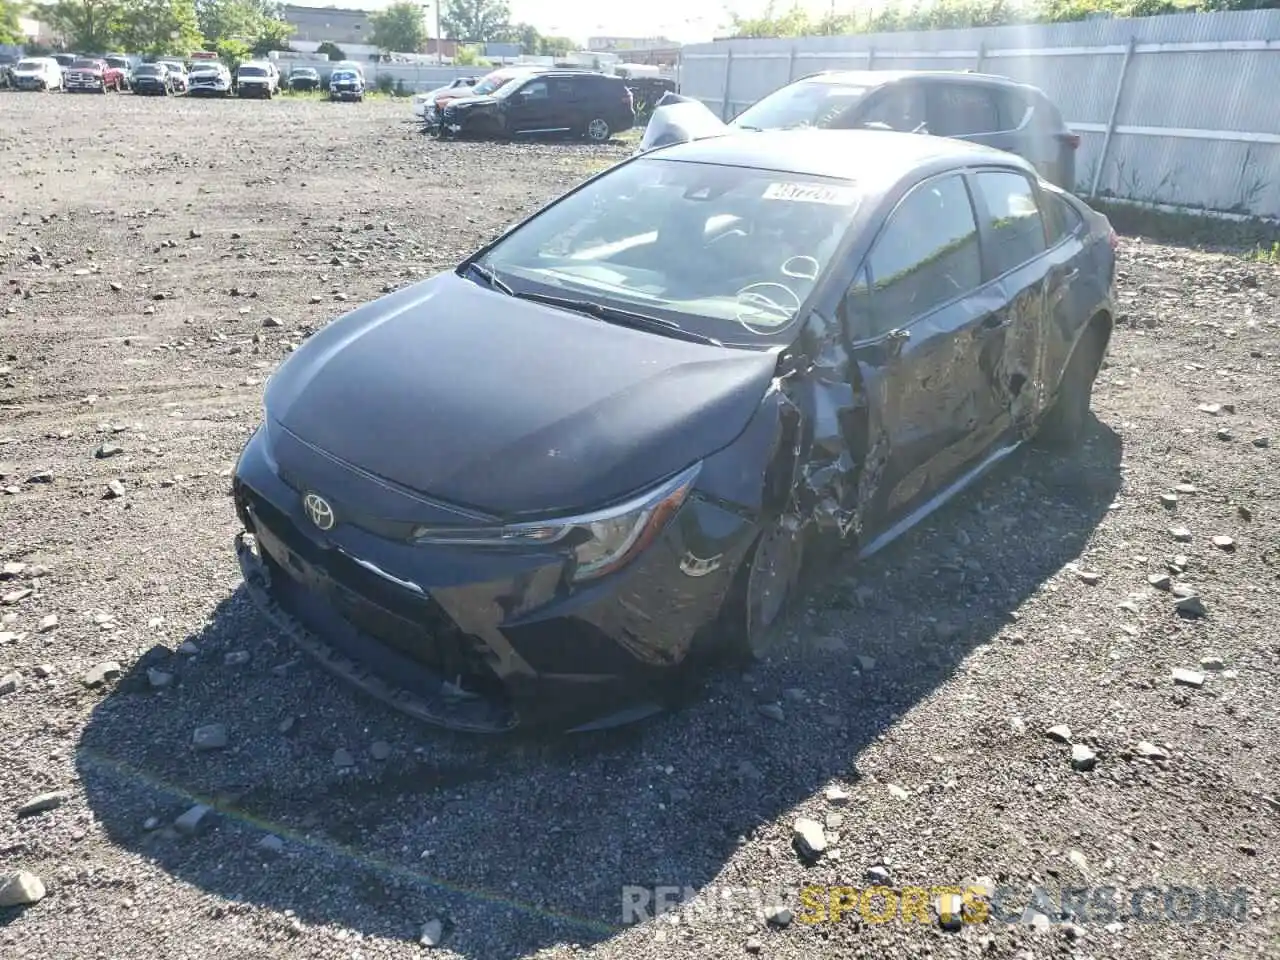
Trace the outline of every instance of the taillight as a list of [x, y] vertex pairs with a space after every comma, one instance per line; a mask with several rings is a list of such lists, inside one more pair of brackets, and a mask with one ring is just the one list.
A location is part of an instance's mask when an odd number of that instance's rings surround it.
[[1068, 132], [1066, 133], [1061, 133], [1057, 135], [1058, 139], [1072, 149], [1078, 149], [1081, 143], [1081, 135], [1074, 133]]
[[628, 108], [634, 110], [634, 98], [633, 91], [628, 87], [624, 87]]
[[1119, 243], [1119, 237], [1114, 228], [1109, 226], [1108, 231], [1108, 237], [1109, 243], [1113, 252], [1118, 251]]

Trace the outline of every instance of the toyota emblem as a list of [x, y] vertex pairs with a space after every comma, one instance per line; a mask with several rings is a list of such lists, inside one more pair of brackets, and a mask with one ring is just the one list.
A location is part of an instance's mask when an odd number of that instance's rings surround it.
[[316, 528], [322, 531], [328, 531], [335, 525], [336, 517], [333, 509], [329, 502], [317, 494], [309, 493], [304, 496], [303, 505], [307, 515]]

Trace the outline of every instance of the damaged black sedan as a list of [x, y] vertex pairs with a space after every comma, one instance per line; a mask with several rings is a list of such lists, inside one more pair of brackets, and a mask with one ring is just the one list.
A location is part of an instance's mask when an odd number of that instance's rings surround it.
[[1081, 438], [1112, 323], [1115, 238], [1104, 216], [1041, 180], [1015, 155], [930, 136], [858, 131], [796, 131], [720, 137], [655, 149], [592, 178], [449, 271], [358, 308], [310, 338], [269, 380], [264, 422], [241, 454], [233, 489], [243, 527], [238, 550], [250, 595], [295, 641], [343, 677], [422, 720], [483, 733], [542, 723], [577, 729], [619, 722], [650, 710], [704, 652], [765, 653], [805, 559], [832, 545], [866, 555], [878, 550], [1033, 435], [1071, 445]]

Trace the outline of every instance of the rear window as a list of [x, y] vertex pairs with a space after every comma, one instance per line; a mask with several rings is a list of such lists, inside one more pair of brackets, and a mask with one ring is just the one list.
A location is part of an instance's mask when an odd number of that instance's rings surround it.
[[243, 77], [261, 77], [266, 76], [266, 72], [264, 68], [251, 66], [243, 66], [238, 69], [238, 74]]

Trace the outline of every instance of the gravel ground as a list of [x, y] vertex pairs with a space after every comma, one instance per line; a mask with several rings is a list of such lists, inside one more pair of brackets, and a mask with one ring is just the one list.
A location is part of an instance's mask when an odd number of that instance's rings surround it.
[[[351, 305], [435, 271], [628, 147], [436, 145], [414, 131], [405, 104], [251, 103], [9, 94], [0, 105], [0, 405], [0, 591], [0, 874], [30, 870], [47, 890], [36, 905], [0, 910], [0, 951], [6, 958], [413, 957], [438, 933], [437, 955], [473, 958], [556, 957], [1135, 957], [1280, 956], [1280, 750], [1277, 735], [1280, 469], [1280, 272], [1270, 266], [1125, 239], [1122, 249], [1123, 318], [1095, 396], [1099, 422], [1081, 456], [1064, 460], [1029, 451], [869, 565], [833, 571], [798, 612], [788, 654], [745, 675], [714, 676], [692, 706], [623, 732], [564, 740], [473, 740], [425, 729], [350, 691], [299, 657], [252, 609], [239, 589], [227, 476], [260, 411], [261, 383], [292, 345]], [[928, 889], [982, 878], [1020, 915], [1034, 888], [1115, 887], [1124, 907], [1114, 917], [1041, 911], [948, 931], [936, 916], [878, 923], [858, 911], [818, 924], [789, 890], [808, 885]], [[1186, 924], [1164, 918], [1168, 887], [1244, 894], [1243, 916]], [[694, 888], [701, 896], [666, 920], [624, 925], [624, 886]], [[825, 853], [810, 865], [792, 843], [798, 817]], [[221, 724], [225, 747], [196, 750], [195, 730]], [[1178, 617], [1177, 594], [1195, 591], [1207, 615]], [[1130, 915], [1131, 893], [1151, 885], [1147, 923]], [[21, 805], [53, 791], [45, 811], [19, 816]], [[1184, 919], [1196, 902], [1185, 890], [1169, 902]], [[1065, 724], [1078, 753], [1048, 734]]]

